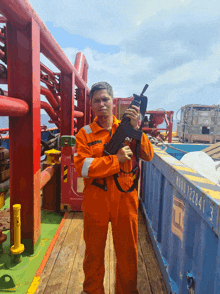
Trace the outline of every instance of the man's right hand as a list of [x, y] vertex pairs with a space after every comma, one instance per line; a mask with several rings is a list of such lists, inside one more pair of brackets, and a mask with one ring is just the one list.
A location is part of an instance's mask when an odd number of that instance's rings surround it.
[[130, 160], [132, 155], [133, 155], [133, 153], [129, 146], [126, 146], [120, 149], [119, 150], [116, 155], [119, 161], [119, 163], [123, 163], [128, 160]]

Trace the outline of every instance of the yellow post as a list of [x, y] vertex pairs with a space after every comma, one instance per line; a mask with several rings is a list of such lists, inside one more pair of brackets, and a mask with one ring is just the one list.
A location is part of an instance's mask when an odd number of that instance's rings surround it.
[[21, 244], [21, 224], [20, 213], [21, 205], [19, 204], [15, 204], [14, 206], [13, 204], [14, 216], [14, 244], [11, 248], [11, 253], [14, 254], [21, 254], [24, 250], [24, 246], [25, 245]]
[[60, 164], [59, 157], [61, 153], [62, 152], [54, 149], [52, 149], [44, 152], [47, 157], [46, 160], [47, 163], [51, 165], [58, 164]]

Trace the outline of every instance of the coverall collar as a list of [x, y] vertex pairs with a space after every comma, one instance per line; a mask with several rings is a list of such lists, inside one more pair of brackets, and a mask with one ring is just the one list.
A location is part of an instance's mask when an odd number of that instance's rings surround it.
[[[97, 116], [96, 116], [92, 124], [91, 125], [91, 126], [93, 133], [96, 133], [104, 129], [98, 125], [97, 122], [98, 119]], [[118, 126], [120, 122], [113, 114], [113, 123], [112, 128], [114, 128], [118, 127]]]

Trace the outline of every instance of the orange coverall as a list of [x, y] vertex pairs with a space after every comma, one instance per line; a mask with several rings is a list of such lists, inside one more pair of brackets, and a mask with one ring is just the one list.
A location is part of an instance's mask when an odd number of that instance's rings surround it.
[[[84, 185], [82, 210], [84, 218], [84, 238], [86, 246], [83, 266], [85, 277], [83, 285], [83, 291], [89, 294], [104, 294], [103, 280], [105, 275], [104, 256], [109, 220], [112, 225], [113, 241], [117, 259], [116, 270], [115, 294], [138, 294], [137, 285], [137, 266], [138, 256], [137, 252], [138, 230], [138, 198], [136, 189], [129, 193], [124, 193], [119, 191], [116, 186], [112, 174], [119, 173], [118, 182], [125, 191], [133, 184], [133, 174], [125, 174], [120, 172], [120, 168], [126, 172], [132, 171], [132, 164], [131, 159], [125, 162], [120, 164], [116, 155], [103, 156], [104, 144], [110, 141], [120, 122], [113, 114], [113, 120], [112, 133], [96, 124], [97, 116], [94, 120], [94, 122], [80, 129], [76, 136], [76, 141], [74, 157], [74, 163], [77, 174], [81, 177], [84, 177]], [[154, 153], [152, 145], [149, 141], [147, 136], [143, 132], [141, 143], [140, 154], [140, 158], [146, 161], [150, 161], [153, 157]], [[98, 187], [91, 185], [93, 179], [98, 179], [98, 183], [103, 184], [103, 178], [106, 178], [107, 188], [107, 192]], [[134, 154], [135, 140], [130, 147]]]

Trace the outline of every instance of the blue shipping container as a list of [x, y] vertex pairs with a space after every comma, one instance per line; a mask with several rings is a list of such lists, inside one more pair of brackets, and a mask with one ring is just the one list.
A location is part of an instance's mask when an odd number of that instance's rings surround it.
[[157, 147], [154, 147], [155, 151], [155, 155], [151, 162], [146, 162], [142, 161], [142, 169], [145, 171], [142, 176], [142, 189], [140, 195], [141, 210], [146, 216], [148, 228], [155, 250], [169, 293], [184, 294], [192, 293], [201, 294], [220, 294], [220, 244], [219, 240], [220, 226], [219, 214], [220, 210], [220, 188], [196, 172], [184, 165], [178, 160]]

